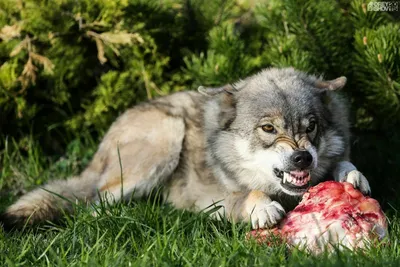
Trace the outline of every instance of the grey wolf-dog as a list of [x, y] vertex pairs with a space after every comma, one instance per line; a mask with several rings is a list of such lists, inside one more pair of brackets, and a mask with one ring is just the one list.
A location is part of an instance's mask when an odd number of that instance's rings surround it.
[[115, 201], [132, 197], [141, 198], [149, 194], [154, 188], [162, 186], [164, 200], [177, 208], [199, 211], [212, 207], [214, 203], [223, 207], [223, 211], [215, 212], [216, 217], [225, 216], [234, 221], [250, 221], [253, 228], [265, 228], [274, 226], [294, 207], [310, 185], [329, 179], [349, 182], [366, 194], [370, 192], [368, 181], [349, 161], [349, 125], [346, 104], [335, 91], [342, 88], [346, 82], [346, 78], [342, 77], [332, 80], [325, 80], [290, 68], [282, 69], [270, 68], [235, 83], [216, 88], [200, 87], [198, 91], [180, 92], [141, 104], [128, 110], [115, 121], [103, 139], [91, 162], [80, 175], [64, 180], [56, 180], [23, 196], [6, 210], [2, 217], [5, 226], [19, 226], [57, 219], [65, 212], [71, 212], [74, 200], [95, 204], [102, 198]]

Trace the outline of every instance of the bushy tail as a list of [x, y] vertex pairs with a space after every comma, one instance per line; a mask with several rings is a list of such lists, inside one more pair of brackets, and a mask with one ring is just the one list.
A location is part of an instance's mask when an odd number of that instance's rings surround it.
[[77, 200], [84, 202], [90, 201], [97, 195], [96, 186], [96, 175], [91, 175], [87, 170], [80, 176], [72, 177], [66, 180], [57, 180], [53, 181], [41, 188], [38, 188], [21, 197], [18, 201], [9, 207], [1, 216], [0, 220], [6, 230], [13, 228], [20, 228], [26, 225], [32, 225], [47, 221], [54, 221], [60, 218], [62, 214], [71, 212], [74, 204]]

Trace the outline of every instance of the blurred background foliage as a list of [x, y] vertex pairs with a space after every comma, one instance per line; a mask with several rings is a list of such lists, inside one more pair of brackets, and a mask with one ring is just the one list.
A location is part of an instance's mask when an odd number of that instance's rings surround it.
[[[200, 85], [221, 85], [256, 72], [262, 68], [273, 66], [281, 67], [292, 66], [301, 70], [323, 75], [328, 79], [344, 75], [349, 79], [344, 93], [351, 101], [353, 130], [353, 152], [352, 159], [371, 181], [374, 194], [386, 205], [396, 201], [400, 187], [397, 176], [400, 171], [400, 28], [398, 13], [368, 11], [368, 1], [356, 0], [213, 0], [1, 0], [0, 5], [0, 164], [3, 190], [14, 187], [11, 182], [19, 183], [15, 171], [10, 171], [10, 153], [17, 153], [38, 163], [40, 159], [68, 155], [73, 158], [90, 158], [98, 141], [118, 114], [136, 103], [178, 91], [195, 89]], [[37, 174], [32, 184], [43, 183], [41, 171], [32, 172]], [[76, 140], [95, 140], [84, 142], [90, 149], [80, 149]]]

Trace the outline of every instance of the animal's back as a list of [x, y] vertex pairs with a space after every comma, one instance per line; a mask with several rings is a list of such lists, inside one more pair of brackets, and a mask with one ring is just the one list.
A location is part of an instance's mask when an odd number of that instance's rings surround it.
[[[72, 204], [77, 200], [84, 202], [97, 202], [99, 195], [113, 201], [120, 199], [122, 194], [126, 197], [131, 197], [133, 192], [135, 197], [142, 197], [149, 194], [154, 187], [161, 184], [166, 184], [173, 188], [183, 188], [189, 184], [188, 177], [196, 179], [199, 172], [207, 172], [204, 161], [204, 140], [202, 127], [204, 96], [196, 92], [187, 91], [174, 94], [143, 103], [126, 111], [113, 123], [100, 144], [91, 162], [79, 176], [51, 181], [43, 188], [39, 188], [21, 197], [16, 203], [9, 207], [3, 215], [2, 220], [6, 227], [21, 226], [26, 223], [33, 224], [49, 220], [57, 220], [63, 212], [72, 212]], [[181, 205], [186, 207], [189, 202], [184, 199], [174, 197], [169, 200], [177, 202], [177, 206]], [[173, 175], [177, 183], [168, 182]], [[172, 194], [181, 190], [172, 190]]]

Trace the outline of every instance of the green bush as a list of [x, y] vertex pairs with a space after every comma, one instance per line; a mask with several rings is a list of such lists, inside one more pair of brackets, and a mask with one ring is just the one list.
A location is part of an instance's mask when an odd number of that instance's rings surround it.
[[[372, 176], [385, 175], [391, 179], [399, 170], [399, 164], [389, 163], [398, 160], [392, 150], [400, 148], [392, 133], [400, 126], [400, 28], [397, 17], [390, 13], [368, 11], [368, 3], [360, 0], [266, 0], [262, 1], [242, 0], [168, 0], [164, 1], [152, 0], [2, 0], [0, 5], [0, 127], [3, 137], [0, 143], [0, 149], [4, 148], [6, 138], [13, 138], [22, 149], [29, 138], [38, 139], [46, 154], [64, 153], [67, 144], [84, 133], [101, 136], [115, 117], [122, 111], [138, 102], [177, 91], [195, 88], [199, 85], [218, 85], [233, 81], [269, 66], [289, 66], [333, 78], [344, 75], [350, 79], [345, 92], [351, 100], [354, 118], [353, 122], [355, 135], [355, 161], [370, 170]], [[367, 152], [372, 138], [380, 138], [379, 151], [385, 157], [378, 162], [385, 166], [381, 172], [369, 168], [374, 161], [375, 154]]]

